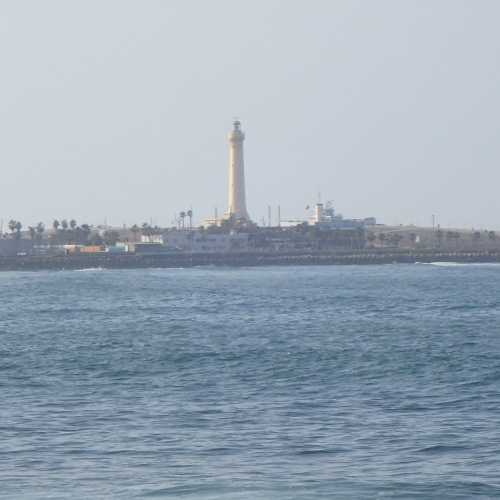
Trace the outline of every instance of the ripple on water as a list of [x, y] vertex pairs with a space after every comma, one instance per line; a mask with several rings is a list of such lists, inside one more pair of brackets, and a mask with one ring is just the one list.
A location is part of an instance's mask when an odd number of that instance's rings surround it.
[[435, 263], [423, 265], [224, 269], [215, 268], [106, 271], [102, 269], [33, 273], [5, 273], [0, 276], [0, 338], [0, 386], [2, 390], [0, 470], [1, 498], [189, 498], [193, 499], [318, 498], [500, 498], [500, 393], [497, 386], [500, 376], [499, 300], [500, 278], [497, 265], [466, 266]]

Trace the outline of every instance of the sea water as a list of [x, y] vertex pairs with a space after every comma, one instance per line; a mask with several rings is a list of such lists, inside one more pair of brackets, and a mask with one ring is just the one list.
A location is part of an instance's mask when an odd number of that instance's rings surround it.
[[122, 499], [145, 498], [221, 499], [396, 498], [500, 498], [500, 265], [428, 265], [162, 269], [0, 273], [0, 497], [8, 499]]

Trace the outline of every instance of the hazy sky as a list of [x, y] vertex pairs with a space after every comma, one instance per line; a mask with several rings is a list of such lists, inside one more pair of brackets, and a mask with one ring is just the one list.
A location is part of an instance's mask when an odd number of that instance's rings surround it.
[[192, 207], [198, 220], [227, 209], [227, 136], [233, 117], [240, 117], [247, 137], [245, 144], [248, 209], [256, 221], [267, 214], [267, 206], [280, 204], [283, 218], [303, 218], [306, 205], [317, 201], [318, 191], [347, 217], [375, 216], [385, 223], [429, 224], [434, 212], [442, 225], [500, 228], [500, 3], [496, 0], [364, 0], [326, 1], [114, 0], [0, 0], [0, 166], [1, 178], [0, 215], [5, 221], [13, 217], [26, 224], [66, 217], [89, 223], [131, 224], [152, 218], [155, 224], [171, 224], [174, 212]]

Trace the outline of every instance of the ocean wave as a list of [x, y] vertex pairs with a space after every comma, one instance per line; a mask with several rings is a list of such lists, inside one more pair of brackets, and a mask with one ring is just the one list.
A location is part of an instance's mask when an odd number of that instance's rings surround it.
[[458, 445], [452, 445], [434, 444], [436, 445], [431, 445], [423, 447], [415, 451], [418, 453], [434, 454], [453, 453], [467, 451], [470, 447]]
[[473, 263], [455, 262], [437, 261], [435, 262], [418, 262], [415, 264], [421, 265], [425, 265], [439, 267], [491, 267], [500, 268], [500, 263], [496, 262], [475, 262]]
[[100, 267], [90, 267], [88, 268], [76, 269], [75, 272], [99, 272], [107, 270], [106, 268]]
[[87, 267], [80, 272], [12, 273], [0, 283], [0, 388], [2, 392], [1, 498], [172, 498], [214, 500], [329, 498], [500, 498], [498, 479], [498, 421], [500, 417], [500, 342], [498, 336], [500, 273], [489, 269], [464, 270], [400, 265], [383, 267], [266, 268], [249, 271], [109, 269]]

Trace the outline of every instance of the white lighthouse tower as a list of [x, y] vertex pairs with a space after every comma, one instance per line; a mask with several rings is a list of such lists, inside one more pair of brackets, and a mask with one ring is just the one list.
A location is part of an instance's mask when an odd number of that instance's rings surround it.
[[233, 128], [228, 137], [230, 145], [229, 174], [229, 199], [228, 216], [238, 220], [250, 220], [246, 206], [244, 163], [243, 143], [245, 136], [241, 129], [241, 124], [239, 120], [233, 121]]

